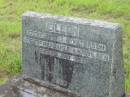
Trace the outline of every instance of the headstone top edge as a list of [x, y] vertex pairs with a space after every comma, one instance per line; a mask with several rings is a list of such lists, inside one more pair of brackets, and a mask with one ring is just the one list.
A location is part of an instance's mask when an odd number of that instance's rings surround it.
[[95, 20], [82, 18], [72, 17], [60, 16], [54, 15], [47, 13], [43, 13], [43, 14], [31, 11], [25, 13], [21, 16], [24, 17], [30, 17], [37, 18], [46, 19], [47, 18], [56, 19], [60, 21], [70, 22], [78, 24], [90, 25], [91, 26], [97, 27], [106, 28], [114, 30], [121, 28], [123, 27], [118, 23], [113, 23], [100, 20]]

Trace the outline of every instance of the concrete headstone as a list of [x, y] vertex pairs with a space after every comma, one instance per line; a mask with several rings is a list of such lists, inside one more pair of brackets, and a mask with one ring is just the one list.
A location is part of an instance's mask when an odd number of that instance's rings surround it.
[[22, 19], [23, 25], [22, 42], [22, 56], [23, 68], [24, 74], [28, 75], [28, 76], [37, 78], [42, 80], [62, 87], [66, 89], [70, 90], [75, 93], [79, 93], [81, 96], [85, 97], [86, 95], [89, 97], [125, 97], [124, 86], [124, 70], [123, 66], [122, 43], [122, 30], [119, 24], [92, 20], [88, 20], [76, 18], [67, 17], [59, 16], [54, 16], [47, 14], [41, 14], [33, 12], [28, 12], [23, 15]]

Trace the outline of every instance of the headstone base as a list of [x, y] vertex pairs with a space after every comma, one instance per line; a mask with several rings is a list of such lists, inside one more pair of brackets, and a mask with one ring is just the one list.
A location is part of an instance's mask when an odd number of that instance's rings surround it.
[[[39, 80], [34, 78], [30, 78], [26, 76], [21, 76], [23, 77], [18, 77], [13, 79], [5, 85], [0, 87], [0, 97], [81, 97], [80, 95], [72, 93], [71, 91], [64, 89], [58, 86], [52, 85], [46, 82], [42, 81]], [[125, 95], [127, 96], [125, 97], [130, 97], [130, 93], [129, 93]]]
[[42, 81], [39, 80], [34, 78], [30, 78], [26, 76], [22, 77], [24, 76], [21, 77], [12, 79], [8, 84], [0, 87], [0, 97], [81, 97], [80, 95], [72, 93], [71, 91], [67, 90], [55, 85], [52, 85], [46, 82]]

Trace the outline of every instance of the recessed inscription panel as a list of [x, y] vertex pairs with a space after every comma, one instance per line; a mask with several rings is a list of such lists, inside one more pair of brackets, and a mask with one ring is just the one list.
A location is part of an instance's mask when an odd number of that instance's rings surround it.
[[[115, 45], [116, 36], [115, 31], [112, 27], [108, 26], [102, 27], [104, 26], [95, 25], [92, 23], [86, 23], [69, 19], [64, 21], [64, 18], [58, 18], [51, 16], [43, 16], [39, 17], [35, 16], [24, 16], [23, 19], [23, 62], [24, 66], [23, 68], [25, 73], [30, 76], [39, 78], [43, 80], [57, 85], [70, 90], [74, 92], [74, 93], [77, 92], [83, 96], [89, 95], [87, 96], [90, 97], [115, 97], [117, 96], [112, 96], [112, 91], [109, 90], [113, 88], [112, 86], [113, 82], [110, 80], [112, 80], [114, 64], [113, 66], [113, 49], [116, 44]], [[113, 34], [113, 36], [111, 37], [107, 37], [111, 35], [109, 34]]]

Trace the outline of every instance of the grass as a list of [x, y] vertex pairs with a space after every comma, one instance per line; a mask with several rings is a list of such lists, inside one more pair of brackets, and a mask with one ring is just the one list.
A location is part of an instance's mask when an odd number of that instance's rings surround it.
[[29, 11], [33, 11], [49, 13], [60, 15], [71, 16], [86, 18], [97, 19], [104, 20], [112, 22], [116, 22], [120, 23], [124, 27], [123, 40], [124, 61], [125, 68], [126, 72], [126, 82], [125, 87], [127, 92], [130, 92], [130, 5], [130, 0], [0, 0], [0, 84], [3, 84], [7, 79], [8, 78], [20, 73], [21, 71], [21, 44], [20, 36], [21, 34], [21, 17], [24, 12]]

